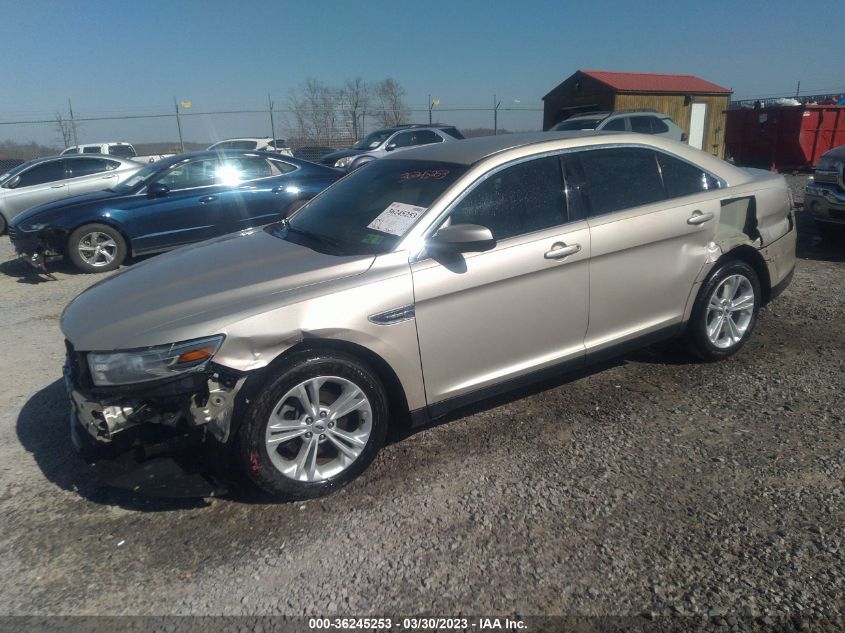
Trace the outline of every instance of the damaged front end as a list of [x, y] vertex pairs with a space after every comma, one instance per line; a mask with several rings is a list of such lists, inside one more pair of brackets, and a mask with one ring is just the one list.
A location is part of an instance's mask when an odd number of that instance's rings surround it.
[[[94, 464], [105, 483], [117, 487], [163, 496], [207, 496], [219, 493], [226, 476], [226, 460], [218, 458], [226, 452], [238, 395], [248, 375], [209, 362], [201, 371], [140, 384], [109, 386], [94, 385], [85, 353], [76, 352], [68, 341], [64, 378], [71, 406], [71, 436], [75, 447], [89, 463]], [[146, 489], [152, 482], [155, 490]]]
[[63, 259], [62, 246], [65, 242], [67, 237], [66, 232], [48, 227], [26, 231], [19, 227], [10, 226], [8, 231], [10, 239], [20, 259], [24, 261], [40, 273], [54, 279], [53, 275], [47, 270], [47, 264], [56, 261]]

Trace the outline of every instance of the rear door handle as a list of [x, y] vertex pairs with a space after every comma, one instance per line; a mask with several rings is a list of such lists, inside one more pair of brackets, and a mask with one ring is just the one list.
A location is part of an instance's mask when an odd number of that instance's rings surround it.
[[115, 178], [118, 176], [115, 174], [110, 174], [102, 177], [102, 179], [108, 179]]
[[62, 188], [66, 186], [65, 184], [59, 184], [55, 185], [52, 185], [51, 188], [56, 188], [54, 189]]
[[699, 225], [707, 222], [713, 218], [714, 214], [711, 212], [702, 213], [701, 211], [694, 211], [692, 216], [687, 219], [687, 223], [691, 225]]
[[554, 259], [556, 260], [565, 258], [576, 253], [580, 252], [581, 248], [580, 244], [567, 245], [562, 242], [557, 242], [552, 245], [552, 249], [543, 254], [545, 259]]
[[217, 196], [213, 195], [210, 195], [199, 198], [199, 202], [203, 204], [206, 204], [214, 201], [217, 200]]

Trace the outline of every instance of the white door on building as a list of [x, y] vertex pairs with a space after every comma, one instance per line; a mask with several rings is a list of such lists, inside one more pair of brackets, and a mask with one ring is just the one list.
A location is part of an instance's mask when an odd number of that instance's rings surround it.
[[691, 109], [690, 122], [689, 145], [699, 149], [704, 149], [704, 135], [707, 105], [704, 103], [691, 103]]

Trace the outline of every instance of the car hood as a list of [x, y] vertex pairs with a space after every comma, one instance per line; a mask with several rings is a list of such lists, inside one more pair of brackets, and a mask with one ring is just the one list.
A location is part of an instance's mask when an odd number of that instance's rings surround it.
[[365, 273], [373, 263], [374, 256], [331, 256], [278, 238], [259, 228], [247, 234], [237, 233], [173, 251], [125, 269], [83, 292], [66, 307], [61, 319], [62, 332], [78, 351], [102, 351], [137, 348], [176, 342], [226, 332], [227, 326], [244, 318], [295, 300], [295, 289]]
[[15, 226], [19, 226], [29, 221], [55, 215], [77, 207], [86, 207], [94, 203], [98, 203], [106, 200], [113, 201], [124, 196], [111, 191], [100, 191], [98, 192], [73, 196], [33, 207], [16, 216], [11, 223]]
[[321, 157], [320, 162], [324, 164], [329, 164], [333, 166], [336, 161], [342, 158], [367, 153], [363, 150], [348, 149], [334, 152], [325, 155]]
[[836, 147], [828, 151], [822, 155], [824, 158], [833, 159], [845, 159], [845, 145], [841, 145], [843, 146]]

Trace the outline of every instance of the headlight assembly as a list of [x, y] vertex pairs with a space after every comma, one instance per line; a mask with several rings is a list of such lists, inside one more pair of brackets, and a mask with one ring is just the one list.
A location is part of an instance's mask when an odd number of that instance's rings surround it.
[[351, 156], [344, 157], [337, 160], [334, 165], [335, 168], [347, 168], [350, 164], [357, 156], [353, 155]]
[[224, 335], [216, 336], [132, 351], [103, 353], [97, 352], [88, 352], [87, 359], [94, 384], [98, 386], [112, 386], [144, 382], [194, 372], [201, 371], [212, 358], [222, 343]]

